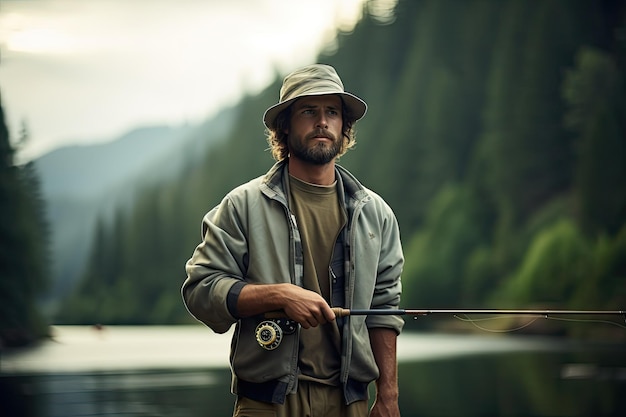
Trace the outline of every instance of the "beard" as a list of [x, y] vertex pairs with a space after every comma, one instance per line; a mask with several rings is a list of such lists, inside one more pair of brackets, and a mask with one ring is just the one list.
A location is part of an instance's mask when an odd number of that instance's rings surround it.
[[[290, 155], [305, 162], [317, 165], [324, 165], [332, 161], [342, 150], [342, 141], [338, 140], [332, 133], [324, 130], [318, 130], [307, 134], [304, 138], [301, 136], [295, 136], [289, 135], [288, 142]], [[331, 143], [323, 142], [312, 142], [314, 137], [322, 135], [333, 141]]]

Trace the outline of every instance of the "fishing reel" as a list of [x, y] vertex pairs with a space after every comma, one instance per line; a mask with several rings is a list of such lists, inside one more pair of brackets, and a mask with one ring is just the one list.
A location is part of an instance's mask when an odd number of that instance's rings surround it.
[[264, 320], [255, 328], [255, 336], [258, 343], [264, 350], [275, 350], [280, 344], [284, 335], [289, 335], [294, 333], [297, 328], [297, 323], [293, 320], [282, 318], [277, 319]]

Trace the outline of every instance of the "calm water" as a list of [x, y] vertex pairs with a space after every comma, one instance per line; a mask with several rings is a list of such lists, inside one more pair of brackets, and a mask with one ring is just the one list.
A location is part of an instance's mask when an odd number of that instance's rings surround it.
[[[86, 327], [60, 327], [54, 329], [55, 339], [28, 351], [4, 353], [0, 363], [0, 416], [50, 417], [93, 416], [166, 416], [170, 417], [231, 416], [234, 397], [229, 393], [230, 375], [227, 364], [230, 335], [215, 335], [201, 326], [176, 327], [114, 327], [99, 331]], [[625, 344], [584, 343], [524, 336], [505, 337], [406, 333], [400, 337], [398, 345], [401, 395], [400, 404], [403, 417], [420, 416], [626, 416], [626, 348]]]

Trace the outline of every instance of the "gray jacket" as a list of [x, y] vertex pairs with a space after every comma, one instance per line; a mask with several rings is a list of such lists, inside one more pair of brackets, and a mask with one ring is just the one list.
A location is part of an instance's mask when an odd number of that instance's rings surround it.
[[[230, 359], [233, 375], [233, 393], [264, 401], [282, 403], [286, 395], [296, 390], [298, 373], [298, 332], [284, 336], [278, 348], [269, 351], [260, 347], [255, 338], [255, 328], [264, 317], [239, 318], [236, 311], [237, 295], [245, 283], [291, 283], [302, 286], [302, 261], [300, 237], [295, 219], [288, 209], [288, 184], [287, 165], [285, 161], [276, 164], [264, 175], [234, 189], [203, 218], [201, 242], [186, 265], [187, 278], [182, 287], [182, 294], [186, 307], [193, 316], [218, 333], [224, 333], [236, 322], [231, 348]], [[401, 285], [400, 278], [404, 262], [398, 225], [393, 212], [380, 196], [361, 185], [355, 177], [342, 167], [336, 166], [341, 201], [348, 213], [348, 222], [343, 234], [343, 251], [335, 251], [334, 266], [339, 256], [343, 265], [343, 307], [353, 309], [396, 309], [400, 303]], [[347, 403], [366, 398], [368, 384], [379, 376], [369, 341], [368, 327], [387, 327], [400, 332], [405, 322], [397, 315], [348, 316], [342, 323], [342, 357], [341, 378]]]

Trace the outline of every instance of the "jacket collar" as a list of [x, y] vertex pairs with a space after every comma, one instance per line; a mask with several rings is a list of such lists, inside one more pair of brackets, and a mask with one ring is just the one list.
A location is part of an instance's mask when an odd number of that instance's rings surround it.
[[[288, 159], [285, 159], [274, 164], [265, 175], [262, 182], [268, 187], [271, 194], [280, 195], [284, 198], [288, 193], [287, 169]], [[335, 165], [336, 176], [340, 189], [343, 189], [346, 197], [358, 199], [362, 198], [366, 192], [364, 186], [346, 169], [339, 165]]]

